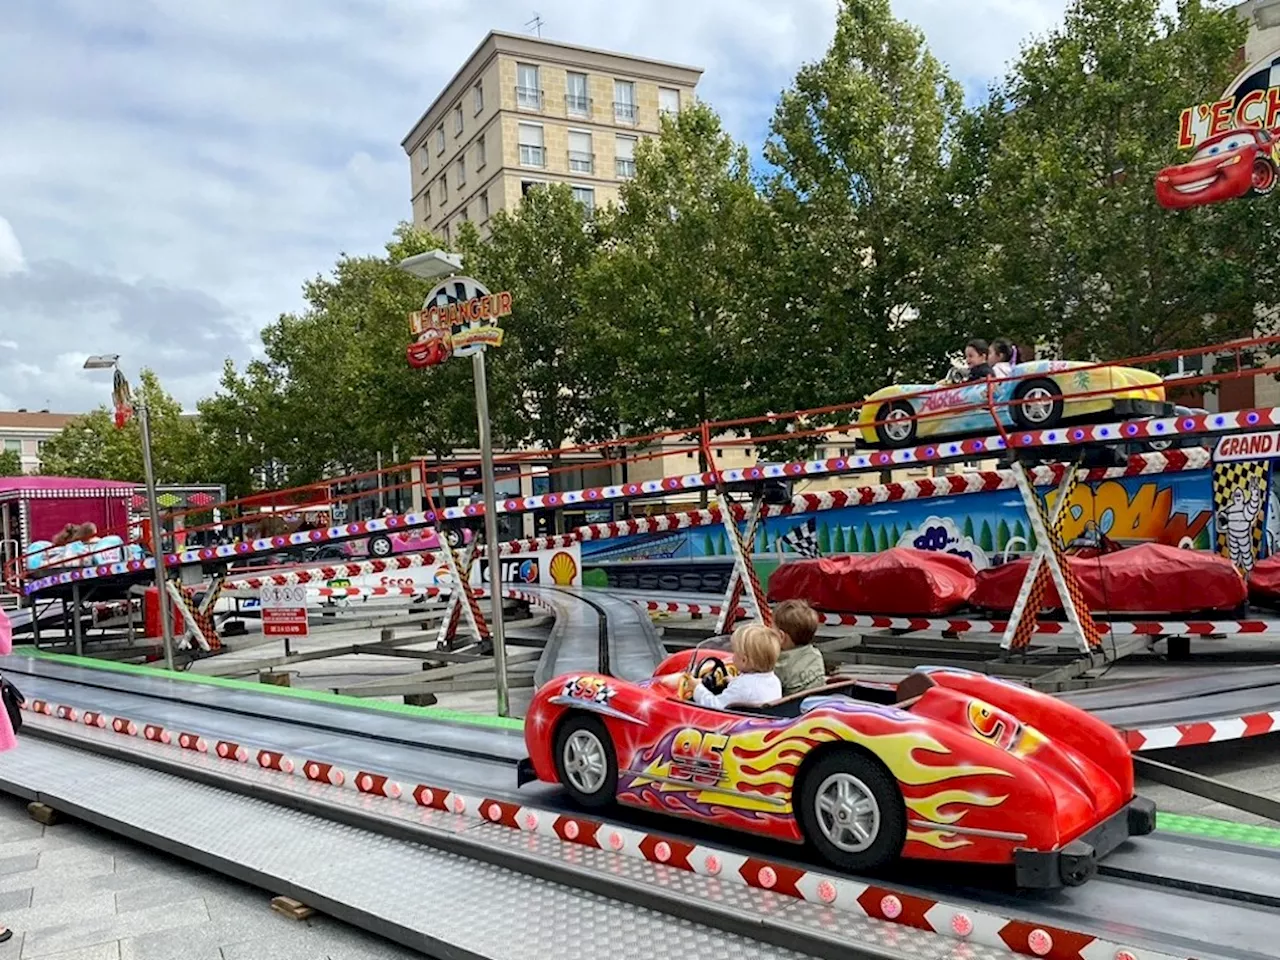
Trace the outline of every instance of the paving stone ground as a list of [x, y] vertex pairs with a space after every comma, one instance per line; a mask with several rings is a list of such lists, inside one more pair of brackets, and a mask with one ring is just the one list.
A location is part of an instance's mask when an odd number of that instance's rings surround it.
[[0, 923], [16, 931], [12, 940], [0, 946], [0, 960], [398, 960], [421, 956], [319, 914], [302, 923], [280, 916], [268, 907], [272, 895], [70, 820], [46, 828], [30, 819], [22, 802], [0, 796]]

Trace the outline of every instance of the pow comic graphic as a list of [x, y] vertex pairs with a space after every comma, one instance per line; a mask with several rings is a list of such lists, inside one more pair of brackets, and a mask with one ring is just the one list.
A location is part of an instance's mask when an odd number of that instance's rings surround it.
[[1213, 494], [1218, 552], [1229, 559], [1244, 574], [1249, 574], [1260, 555], [1265, 525], [1265, 509], [1268, 497], [1268, 464], [1260, 461], [1241, 461], [1215, 464], [1213, 471]]

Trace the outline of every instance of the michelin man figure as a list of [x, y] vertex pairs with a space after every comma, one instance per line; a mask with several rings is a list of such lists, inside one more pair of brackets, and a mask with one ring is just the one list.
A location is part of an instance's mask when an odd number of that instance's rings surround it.
[[1219, 530], [1225, 533], [1229, 558], [1238, 569], [1245, 573], [1250, 571], [1254, 563], [1254, 529], [1262, 514], [1264, 499], [1261, 481], [1255, 476], [1249, 480], [1247, 497], [1245, 490], [1238, 488], [1232, 492], [1230, 503], [1218, 512], [1217, 519]]

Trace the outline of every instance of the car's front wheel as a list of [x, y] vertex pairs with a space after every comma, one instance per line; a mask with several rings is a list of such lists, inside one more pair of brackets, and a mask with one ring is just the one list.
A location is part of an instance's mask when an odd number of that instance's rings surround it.
[[855, 872], [870, 871], [886, 865], [899, 857], [906, 838], [906, 815], [904, 801], [895, 779], [877, 760], [855, 749], [841, 749], [824, 755], [802, 773], [796, 812], [805, 838], [825, 860], [840, 868]]
[[598, 718], [589, 714], [576, 712], [568, 714], [557, 731], [554, 748], [557, 778], [573, 800], [583, 807], [597, 809], [612, 803], [616, 794], [618, 775], [616, 752], [604, 723]]
[[918, 422], [914, 417], [914, 408], [907, 401], [894, 401], [883, 405], [877, 410], [875, 432], [881, 445], [890, 448], [899, 448], [908, 446], [915, 441], [918, 431]]
[[393, 546], [391, 541], [388, 537], [379, 535], [371, 538], [368, 545], [369, 552], [373, 557], [384, 558], [390, 556], [393, 551]]
[[1266, 195], [1273, 191], [1277, 182], [1277, 169], [1272, 161], [1264, 157], [1256, 157], [1252, 172], [1252, 190], [1259, 195]]

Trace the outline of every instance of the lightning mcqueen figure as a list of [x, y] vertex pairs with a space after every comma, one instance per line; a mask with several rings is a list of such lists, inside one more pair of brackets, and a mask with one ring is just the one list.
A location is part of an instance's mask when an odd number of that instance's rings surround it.
[[1199, 145], [1191, 160], [1184, 164], [1163, 169], [1156, 179], [1156, 197], [1161, 206], [1168, 209], [1181, 209], [1212, 204], [1243, 197], [1251, 191], [1260, 194], [1269, 194], [1276, 187], [1278, 146], [1274, 132], [1266, 130], [1241, 128], [1229, 131], [1207, 139]]
[[[828, 862], [852, 872], [876, 870], [899, 857], [1011, 865], [1024, 889], [1079, 885], [1093, 875], [1099, 861], [1127, 839], [1154, 830], [1155, 804], [1135, 795], [1131, 752], [1116, 731], [1098, 719], [1052, 697], [983, 675], [955, 669], [921, 667], [895, 686], [849, 680], [755, 708], [708, 710], [650, 680], [636, 684], [594, 674], [561, 676], [545, 685], [533, 700], [524, 728], [529, 757], [520, 764], [519, 780], [559, 783], [580, 806], [599, 809], [615, 802], [812, 847]], [[734, 671], [726, 652], [687, 651], [669, 656], [655, 675], [688, 672], [721, 689]]]

